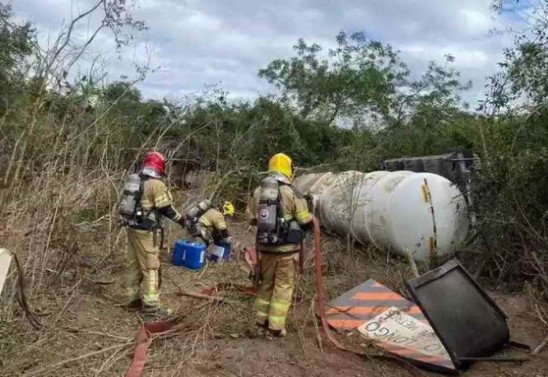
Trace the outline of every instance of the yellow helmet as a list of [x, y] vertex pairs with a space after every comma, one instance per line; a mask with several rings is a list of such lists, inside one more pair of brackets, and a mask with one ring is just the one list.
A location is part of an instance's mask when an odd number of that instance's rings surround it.
[[234, 206], [231, 202], [227, 201], [226, 200], [223, 204], [222, 208], [223, 212], [222, 210], [223, 215], [228, 216], [233, 216], [235, 212], [235, 210]]
[[292, 161], [290, 157], [283, 153], [276, 154], [270, 159], [268, 171], [271, 172], [276, 172], [282, 174], [288, 178], [288, 179], [292, 179], [293, 175], [293, 168]]

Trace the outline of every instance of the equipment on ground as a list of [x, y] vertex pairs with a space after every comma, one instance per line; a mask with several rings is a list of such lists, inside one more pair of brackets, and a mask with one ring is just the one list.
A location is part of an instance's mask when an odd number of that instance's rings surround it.
[[213, 262], [229, 261], [232, 247], [230, 243], [222, 242], [215, 242], [211, 249], [208, 253], [207, 259]]
[[505, 313], [501, 309], [473, 279], [457, 260], [451, 260], [443, 265], [415, 279], [406, 282], [406, 286], [413, 299], [421, 309], [444, 346], [456, 367], [460, 369], [468, 365], [471, 361], [491, 355], [510, 343], [510, 334]]
[[139, 174], [129, 174], [123, 187], [122, 195], [119, 204], [119, 214], [126, 220], [130, 222], [135, 221], [142, 216], [141, 202], [141, 198], [143, 191], [143, 182]]
[[206, 244], [200, 243], [188, 242], [184, 240], [180, 240], [175, 243], [175, 245], [172, 257], [172, 264], [188, 268], [192, 270], [198, 270], [202, 268], [204, 264], [205, 258]]
[[327, 321], [331, 327], [341, 332], [357, 330], [377, 347], [425, 369], [452, 374], [474, 361], [526, 361], [528, 358], [489, 356], [506, 346], [527, 349], [527, 346], [510, 341], [509, 330], [505, 314], [488, 295], [456, 260], [451, 260], [443, 265], [419, 277], [406, 282], [406, 288], [411, 296], [412, 302], [374, 280], [370, 279], [346, 292], [325, 305]]
[[384, 285], [372, 279], [370, 279], [329, 302], [326, 306], [327, 323], [338, 332], [353, 332], [357, 331], [373, 343], [376, 347], [396, 356], [404, 358], [415, 364], [430, 370], [440, 372], [455, 372], [455, 366], [419, 307]]

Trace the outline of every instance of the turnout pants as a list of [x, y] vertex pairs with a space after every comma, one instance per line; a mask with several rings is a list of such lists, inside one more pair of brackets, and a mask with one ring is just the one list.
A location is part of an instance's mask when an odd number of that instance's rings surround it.
[[155, 307], [159, 306], [159, 271], [160, 267], [159, 254], [159, 245], [155, 244], [154, 234], [150, 231], [127, 228], [128, 244], [128, 250], [126, 260], [127, 280], [126, 284], [128, 300], [132, 301], [140, 298], [145, 307]]
[[256, 323], [261, 326], [268, 326], [269, 329], [275, 331], [284, 329], [288, 312], [291, 304], [296, 278], [297, 271], [299, 260], [299, 252], [282, 253], [267, 252], [259, 252], [258, 255], [262, 280], [255, 303]]

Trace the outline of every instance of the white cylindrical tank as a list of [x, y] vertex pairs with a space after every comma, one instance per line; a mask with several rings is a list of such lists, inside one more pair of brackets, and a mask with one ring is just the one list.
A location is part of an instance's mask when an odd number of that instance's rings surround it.
[[458, 188], [445, 178], [435, 174], [404, 171], [389, 172], [385, 171], [377, 171], [365, 174], [357, 171], [349, 171], [340, 173], [307, 174], [296, 178], [294, 184], [300, 191], [313, 197], [314, 210], [324, 227], [342, 236], [351, 235], [354, 239], [363, 244], [372, 243], [379, 248], [392, 250], [402, 255], [411, 252], [417, 262], [427, 262], [434, 256], [451, 255], [463, 242], [469, 229], [469, 219], [465, 200]]

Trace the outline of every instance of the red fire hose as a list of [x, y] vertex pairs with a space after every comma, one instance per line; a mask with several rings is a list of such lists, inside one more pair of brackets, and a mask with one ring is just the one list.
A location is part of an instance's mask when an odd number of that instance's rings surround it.
[[338, 348], [346, 351], [350, 351], [340, 344], [332, 335], [327, 320], [325, 302], [325, 296], [322, 269], [321, 233], [319, 222], [316, 217], [313, 217], [313, 244], [315, 275], [315, 282], [317, 298], [317, 310], [320, 317], [323, 334]]
[[148, 350], [152, 341], [153, 335], [167, 331], [171, 329], [173, 324], [169, 321], [162, 321], [160, 322], [145, 322], [140, 328], [137, 337], [137, 344], [134, 353], [134, 357], [126, 375], [126, 377], [139, 377], [141, 376], [148, 357]]

